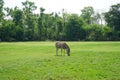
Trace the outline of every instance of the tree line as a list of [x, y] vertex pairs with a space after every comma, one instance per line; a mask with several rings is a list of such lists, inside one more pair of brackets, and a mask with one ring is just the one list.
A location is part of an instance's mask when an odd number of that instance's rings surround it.
[[[45, 13], [45, 8], [41, 7], [40, 9], [39, 7], [39, 14], [33, 12], [38, 8], [36, 7], [34, 2], [31, 2], [27, 0], [26, 1], [21, 3], [23, 6], [22, 10], [18, 7], [17, 6], [13, 8], [5, 7], [4, 6], [4, 1], [2, 0], [0, 0], [0, 41], [34, 41], [57, 40], [77, 41], [81, 40], [84, 41], [111, 41], [109, 40], [115, 41], [115, 40], [119, 41], [120, 39], [120, 4], [116, 4], [111, 6], [108, 12], [102, 13], [97, 13], [95, 12], [93, 7], [89, 6], [81, 10], [81, 15], [75, 14], [71, 14], [67, 13], [64, 9], [60, 12]], [[103, 25], [102, 23], [104, 19], [105, 24]]]

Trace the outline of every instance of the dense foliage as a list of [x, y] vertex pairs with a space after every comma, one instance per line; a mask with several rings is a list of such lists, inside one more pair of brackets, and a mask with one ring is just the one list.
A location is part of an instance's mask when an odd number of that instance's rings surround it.
[[[22, 2], [23, 8], [21, 9], [16, 6], [15, 8], [9, 8], [4, 7], [4, 1], [2, 0], [0, 0], [0, 41], [34, 41], [38, 40], [42, 41], [47, 40], [68, 40], [72, 41], [81, 40], [92, 40], [96, 41], [103, 40], [120, 40], [120, 4], [112, 5], [109, 11], [105, 13], [104, 14], [104, 15], [95, 12], [93, 7], [90, 6], [86, 7], [82, 10], [80, 11], [82, 12], [81, 15], [75, 14], [68, 14], [64, 9], [60, 12], [58, 13], [54, 12], [50, 13], [45, 13], [45, 9], [41, 7], [40, 9], [40, 13], [37, 14], [33, 12], [37, 9], [37, 6], [32, 2], [28, 1]], [[106, 24], [103, 25], [102, 22], [103, 18], [102, 20], [103, 15], [106, 23]]]

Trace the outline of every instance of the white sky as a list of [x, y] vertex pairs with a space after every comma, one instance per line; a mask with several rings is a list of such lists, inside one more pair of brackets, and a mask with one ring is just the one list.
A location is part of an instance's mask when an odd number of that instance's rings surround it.
[[[68, 13], [75, 13], [79, 14], [81, 13], [80, 10], [82, 10], [84, 7], [91, 6], [93, 7], [95, 11], [101, 12], [101, 11], [103, 12], [109, 10], [110, 6], [114, 4], [120, 3], [120, 0], [28, 0], [34, 2], [37, 7], [37, 11], [35, 12], [39, 12], [39, 8], [42, 7], [46, 9], [45, 11], [48, 12], [61, 12], [63, 8], [64, 9], [67, 10]], [[4, 5], [5, 7], [9, 7], [14, 8], [15, 6], [19, 6], [17, 7], [21, 8], [22, 4], [21, 2], [25, 2], [27, 0], [4, 0], [5, 4]]]

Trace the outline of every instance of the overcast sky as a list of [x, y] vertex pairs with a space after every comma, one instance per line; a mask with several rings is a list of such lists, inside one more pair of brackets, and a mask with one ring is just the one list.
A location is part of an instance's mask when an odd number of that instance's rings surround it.
[[[80, 14], [80, 10], [84, 8], [84, 7], [91, 6], [96, 10], [94, 11], [102, 12], [100, 11], [105, 11], [109, 10], [110, 6], [114, 4], [120, 3], [120, 0], [28, 0], [34, 2], [37, 7], [38, 8], [36, 12], [39, 12], [39, 8], [42, 7], [46, 9], [46, 12], [61, 12], [63, 8], [64, 9], [67, 10], [68, 13], [75, 13]], [[21, 2], [25, 2], [27, 0], [4, 0], [5, 4], [3, 5], [6, 7], [15, 8], [13, 7], [18, 6], [20, 9], [22, 5]]]

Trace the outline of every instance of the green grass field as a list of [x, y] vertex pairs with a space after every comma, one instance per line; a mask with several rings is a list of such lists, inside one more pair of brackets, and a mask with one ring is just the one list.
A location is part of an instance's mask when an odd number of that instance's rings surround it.
[[0, 80], [120, 80], [120, 42], [67, 42], [71, 49], [71, 55], [70, 57], [66, 55], [64, 56], [55, 56], [55, 42], [10, 42], [12, 43], [6, 42], [2, 42], [4, 43], [0, 43]]

